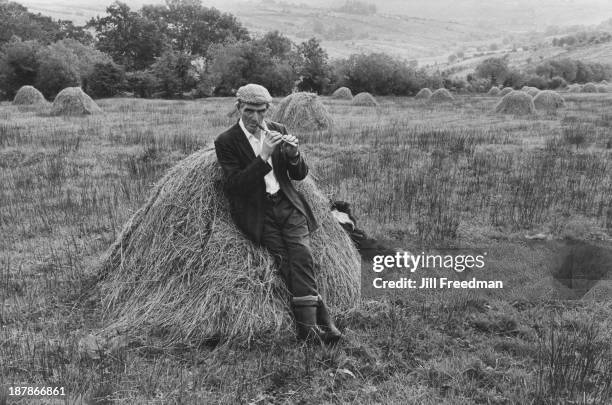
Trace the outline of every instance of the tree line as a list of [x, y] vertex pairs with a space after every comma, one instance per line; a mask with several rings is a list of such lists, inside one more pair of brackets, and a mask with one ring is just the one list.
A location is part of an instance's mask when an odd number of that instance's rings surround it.
[[444, 87], [457, 91], [481, 92], [500, 84], [519, 87], [526, 83], [543, 89], [571, 82], [597, 81], [610, 78], [610, 67], [602, 64], [565, 60], [544, 62], [523, 72], [510, 67], [507, 58], [490, 58], [481, 63], [467, 80], [452, 78], [451, 72], [428, 72], [415, 64], [383, 53], [355, 54], [343, 59], [330, 60], [318, 39], [313, 38], [297, 44], [276, 30], [259, 36], [252, 35], [233, 15], [203, 6], [199, 0], [168, 0], [162, 5], [145, 5], [139, 10], [133, 10], [126, 4], [117, 1], [106, 8], [105, 14], [91, 19], [83, 26], [29, 12], [25, 7], [13, 2], [0, 2], [0, 98], [11, 99], [22, 85], [34, 85], [49, 99], [62, 89], [71, 86], [82, 86], [92, 97], [109, 97], [126, 92], [141, 97], [188, 98], [234, 95], [237, 88], [249, 82], [259, 83], [267, 87], [274, 96], [283, 96], [295, 90], [329, 94], [342, 85], [348, 87], [355, 93], [364, 91], [379, 95], [414, 95], [423, 87], [436, 88]]

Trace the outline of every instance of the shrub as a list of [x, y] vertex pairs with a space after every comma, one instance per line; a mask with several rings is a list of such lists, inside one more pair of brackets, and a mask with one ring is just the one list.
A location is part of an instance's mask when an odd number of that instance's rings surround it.
[[120, 67], [112, 62], [106, 63], [96, 63], [91, 74], [87, 76], [84, 85], [86, 92], [95, 98], [111, 97], [119, 93], [125, 86], [125, 73]]
[[12, 99], [15, 95], [18, 89], [25, 85], [33, 85], [36, 80], [36, 75], [39, 69], [39, 59], [37, 55], [41, 47], [37, 41], [22, 41], [18, 38], [14, 38], [4, 45], [0, 54], [0, 91], [4, 94], [6, 98]]
[[535, 113], [535, 106], [532, 97], [526, 93], [521, 91], [512, 91], [512, 92], [504, 96], [501, 101], [497, 104], [495, 111], [498, 113], [502, 113], [518, 115], [526, 115]]
[[564, 78], [559, 76], [554, 77], [548, 81], [547, 86], [550, 89], [562, 89], [567, 87], [567, 82]]
[[54, 98], [63, 88], [81, 86], [81, 77], [78, 70], [77, 57], [70, 51], [66, 50], [60, 54], [56, 53], [54, 49], [45, 49], [40, 52], [39, 57], [41, 61], [35, 84], [36, 87], [48, 98]]
[[130, 72], [126, 74], [126, 80], [128, 89], [133, 92], [135, 96], [144, 98], [148, 98], [152, 96], [155, 92], [158, 86], [157, 78], [153, 74], [148, 71], [137, 71], [135, 72]]

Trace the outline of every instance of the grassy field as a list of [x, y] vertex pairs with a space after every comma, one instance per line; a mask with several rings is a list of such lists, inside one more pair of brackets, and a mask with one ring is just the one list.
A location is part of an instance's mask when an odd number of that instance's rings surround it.
[[[261, 337], [248, 347], [238, 345], [160, 348], [154, 336], [96, 338], [102, 309], [95, 298], [94, 269], [101, 254], [111, 245], [126, 220], [145, 201], [149, 188], [171, 166], [199, 148], [210, 147], [215, 136], [233, 123], [227, 115], [233, 100], [163, 101], [128, 99], [98, 100], [105, 114], [83, 118], [48, 117], [45, 112], [21, 110], [4, 102], [0, 110], [0, 404], [17, 402], [7, 391], [13, 386], [65, 387], [67, 403], [325, 403], [504, 404], [609, 403], [612, 399], [612, 308], [609, 291], [602, 302], [586, 299], [592, 286], [607, 294], [599, 279], [611, 279], [605, 263], [591, 262], [575, 284], [571, 262], [585, 263], [592, 257], [608, 257], [612, 224], [612, 94], [566, 94], [567, 107], [554, 114], [522, 118], [492, 114], [497, 98], [467, 95], [447, 104], [434, 105], [407, 98], [382, 98], [380, 108], [353, 107], [345, 102], [324, 100], [336, 123], [332, 130], [316, 133], [299, 133], [304, 154], [321, 188], [332, 198], [352, 202], [361, 229], [413, 252], [450, 248], [487, 253], [487, 266], [478, 277], [504, 280], [504, 289], [481, 292], [462, 290], [376, 292], [368, 283], [366, 266], [363, 306], [337, 320], [347, 337], [337, 348], [326, 349], [298, 346], [292, 334]], [[21, 403], [35, 403], [32, 397], [21, 399]], [[65, 403], [55, 398], [40, 403]]]

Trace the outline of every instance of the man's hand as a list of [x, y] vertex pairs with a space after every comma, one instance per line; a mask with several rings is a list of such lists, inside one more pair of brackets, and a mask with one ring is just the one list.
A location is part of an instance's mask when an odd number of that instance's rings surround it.
[[277, 145], [281, 143], [283, 139], [283, 135], [281, 133], [274, 131], [268, 131], [262, 135], [263, 139], [260, 155], [263, 160], [266, 161], [269, 159]]
[[295, 158], [298, 154], [298, 149], [299, 141], [295, 136], [291, 135], [283, 135], [282, 137], [283, 143], [282, 147], [285, 154], [290, 158]]

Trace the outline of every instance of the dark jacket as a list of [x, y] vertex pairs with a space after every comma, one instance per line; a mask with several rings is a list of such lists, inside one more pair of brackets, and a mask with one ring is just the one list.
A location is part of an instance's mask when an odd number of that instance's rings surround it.
[[[254, 242], [260, 243], [262, 234], [266, 204], [266, 190], [264, 177], [272, 168], [269, 164], [256, 156], [245, 134], [237, 123], [215, 139], [215, 148], [218, 161], [223, 170], [225, 183], [224, 188], [230, 203], [232, 217], [238, 227]], [[272, 155], [274, 173], [282, 191], [286, 197], [306, 218], [310, 233], [319, 227], [309, 205], [302, 195], [296, 191], [290, 180], [303, 180], [308, 173], [308, 167], [303, 158], [301, 152], [296, 164], [290, 164], [278, 145]], [[288, 134], [286, 128], [281, 124], [266, 121], [268, 128], [284, 134]]]

